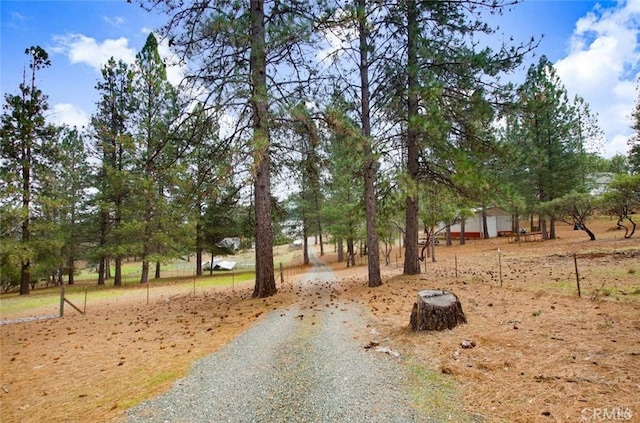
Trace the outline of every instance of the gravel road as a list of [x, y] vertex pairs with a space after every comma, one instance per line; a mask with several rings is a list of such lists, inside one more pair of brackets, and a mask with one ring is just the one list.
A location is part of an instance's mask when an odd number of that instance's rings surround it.
[[330, 287], [336, 277], [312, 255], [313, 269], [299, 279], [300, 289], [306, 294], [297, 306], [273, 312], [223, 349], [196, 362], [188, 375], [175, 383], [169, 392], [129, 410], [126, 422], [183, 422], [187, 423], [208, 422], [404, 422], [431, 421], [415, 412], [406, 387], [406, 374], [398, 359], [390, 355], [362, 348], [371, 337], [363, 311], [354, 305], [348, 305], [335, 300], [330, 295]]

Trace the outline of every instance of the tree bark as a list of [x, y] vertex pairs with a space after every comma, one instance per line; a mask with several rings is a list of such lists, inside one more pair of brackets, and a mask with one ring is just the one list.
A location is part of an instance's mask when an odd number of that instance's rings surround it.
[[366, 0], [358, 0], [359, 45], [360, 61], [359, 69], [361, 84], [362, 135], [363, 151], [365, 160], [364, 171], [365, 207], [368, 255], [368, 287], [376, 287], [382, 285], [380, 270], [379, 249], [376, 222], [376, 200], [375, 189], [376, 161], [372, 150], [370, 112], [369, 70], [368, 53], [370, 46], [368, 42], [368, 29], [366, 13]]
[[[31, 155], [30, 150], [30, 146], [27, 145], [23, 150], [23, 162], [22, 175], [23, 179], [22, 184], [22, 208], [24, 215], [21, 227], [22, 229], [22, 235], [21, 239], [26, 251], [30, 238], [30, 191], [31, 187], [30, 178]], [[30, 292], [30, 275], [31, 265], [30, 258], [22, 258], [21, 267], [21, 272], [20, 295], [28, 295]], [[29, 140], [24, 142], [30, 142]]]
[[74, 266], [75, 261], [73, 255], [69, 256], [67, 262], [68, 281], [68, 285], [72, 285], [76, 282], [74, 280], [74, 276], [75, 264]]
[[419, 165], [418, 158], [419, 153], [417, 124], [418, 110], [418, 91], [416, 74], [418, 70], [417, 57], [417, 45], [416, 41], [418, 32], [416, 4], [415, 0], [409, 0], [408, 5], [408, 28], [407, 45], [408, 49], [407, 80], [408, 87], [407, 100], [408, 123], [407, 130], [407, 171], [411, 185], [407, 188], [405, 222], [405, 231], [406, 235], [405, 246], [405, 256], [403, 272], [407, 276], [421, 273], [418, 257], [418, 194], [417, 185]]
[[114, 286], [122, 286], [122, 257], [118, 254], [115, 259], [115, 267], [114, 282]]
[[482, 207], [481, 214], [483, 230], [483, 239], [489, 239], [489, 233], [487, 223], [487, 218], [486, 209], [484, 205]]
[[434, 330], [439, 331], [446, 329], [452, 329], [460, 324], [467, 323], [462, 307], [456, 295], [450, 292], [442, 290], [433, 290], [429, 289], [418, 292], [417, 299], [413, 306], [410, 321], [411, 327], [414, 332], [423, 331], [430, 331]]
[[[21, 157], [23, 161], [22, 164], [22, 210], [24, 215], [21, 227], [22, 231], [21, 240], [26, 252], [30, 240], [30, 224], [31, 214], [30, 210], [31, 188], [31, 165], [32, 161], [31, 152], [31, 134], [27, 134], [24, 138]], [[30, 291], [31, 267], [31, 262], [29, 257], [24, 257], [21, 263], [21, 272], [20, 295], [28, 295]]]
[[[619, 218], [617, 222], [618, 229], [619, 228], [623, 228], [625, 231], [624, 239], [629, 239], [632, 237], [636, 230], [637, 225], [636, 224], [632, 219], [631, 217], [627, 217], [625, 218]], [[625, 226], [623, 223], [625, 220], [629, 221], [631, 225], [631, 229], [629, 229], [626, 224]]]
[[204, 249], [203, 244], [203, 236], [202, 232], [203, 232], [201, 221], [202, 221], [202, 216], [201, 205], [199, 205], [200, 210], [198, 214], [198, 221], [196, 224], [196, 276], [203, 276], [202, 265], [203, 265], [202, 261], [202, 257]]
[[[143, 284], [148, 283], [149, 270], [149, 266], [150, 266], [149, 262], [147, 259], [143, 259], [142, 262], [142, 267], [140, 283]], [[143, 253], [143, 257], [147, 257], [145, 253]]]
[[266, 77], [265, 27], [264, 0], [250, 0], [250, 18], [251, 22], [250, 35], [250, 64], [252, 95], [251, 97], [253, 136], [253, 156], [255, 173], [254, 192], [255, 199], [256, 227], [256, 279], [253, 296], [261, 298], [276, 294], [273, 257], [273, 240], [271, 206], [270, 171], [270, 162], [268, 116], [268, 101]]
[[530, 214], [529, 219], [529, 229], [532, 233], [535, 225], [534, 215], [532, 214]]
[[303, 214], [303, 264], [308, 266], [310, 262], [309, 258], [308, 247], [309, 249], [308, 242], [308, 235], [306, 223], [306, 220], [304, 216], [304, 211]]
[[354, 242], [353, 238], [347, 238], [347, 267], [354, 266], [355, 266], [355, 259]]
[[104, 263], [105, 269], [104, 267], [105, 273], [105, 277], [106, 279], [110, 279], [112, 278], [111, 267], [111, 258], [110, 256], [106, 256], [104, 259]]
[[435, 244], [436, 240], [435, 238], [435, 234], [432, 234], [431, 240], [430, 243], [431, 257], [431, 261], [435, 263], [437, 260], [436, 261], [435, 250]]
[[316, 213], [316, 220], [320, 250], [320, 255], [324, 257], [324, 252], [322, 222], [320, 211], [320, 207], [317, 190], [314, 190], [314, 194]]
[[540, 216], [540, 218], [539, 222], [540, 222], [539, 226], [540, 230], [542, 233], [542, 239], [545, 240], [549, 239], [549, 234], [547, 230], [547, 228], [546, 217], [542, 216]]
[[595, 241], [596, 239], [596, 237], [594, 233], [585, 226], [583, 226], [584, 231], [587, 233], [591, 241]]

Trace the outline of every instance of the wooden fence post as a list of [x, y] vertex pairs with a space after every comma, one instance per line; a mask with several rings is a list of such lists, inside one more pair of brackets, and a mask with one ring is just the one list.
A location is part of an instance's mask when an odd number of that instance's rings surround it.
[[279, 265], [280, 273], [281, 287], [284, 286], [283, 266], [282, 263], [283, 262], [280, 262]]
[[64, 283], [62, 283], [61, 286], [60, 302], [59, 311], [59, 317], [61, 317], [62, 318], [64, 314], [64, 308], [65, 292]]
[[457, 281], [458, 278], [458, 264], [457, 255], [454, 256], [455, 260], [455, 277]]
[[501, 256], [501, 252], [499, 247], [498, 250], [498, 255], [499, 273], [499, 277], [500, 287], [504, 286], [503, 285], [502, 273]]
[[578, 254], [574, 253], [574, 262], [576, 278], [578, 294], [579, 297], [581, 297], [581, 292], [580, 279], [577, 260], [577, 255]]

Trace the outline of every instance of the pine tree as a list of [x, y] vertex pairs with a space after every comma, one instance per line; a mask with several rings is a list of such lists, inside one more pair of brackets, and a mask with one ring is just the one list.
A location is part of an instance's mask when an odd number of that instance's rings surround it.
[[248, 3], [229, 0], [182, 2], [151, 0], [142, 2], [152, 7], [164, 9], [169, 17], [169, 23], [164, 27], [164, 31], [178, 54], [196, 64], [185, 80], [186, 84], [207, 93], [207, 106], [216, 109], [223, 108], [236, 122], [234, 133], [235, 141], [248, 143], [252, 161], [250, 171], [253, 178], [256, 248], [256, 281], [253, 296], [262, 297], [273, 295], [276, 291], [274, 279], [271, 178], [271, 144], [270, 135], [273, 128], [276, 105], [286, 103], [292, 98], [305, 96], [304, 84], [312, 77], [302, 45], [311, 43], [313, 35], [312, 4], [298, 0], [289, 1], [285, 6], [279, 2], [267, 3], [263, 0], [252, 0]]
[[[519, 110], [518, 117], [511, 130], [520, 143], [517, 166], [521, 169], [526, 169], [526, 178], [535, 190], [534, 202], [547, 202], [563, 196], [573, 191], [584, 191], [588, 159], [586, 147], [591, 140], [596, 140], [601, 137], [601, 132], [595, 123], [587, 105], [579, 96], [570, 101], [566, 91], [549, 60], [543, 55], [537, 65], [532, 65], [529, 69], [526, 80], [519, 89]], [[549, 233], [546, 227], [546, 220], [543, 216], [539, 225], [544, 237], [555, 238], [555, 222], [551, 220]], [[531, 195], [523, 195], [531, 201]]]
[[[46, 180], [48, 171], [46, 165], [50, 162], [47, 158], [55, 133], [55, 128], [45, 122], [45, 114], [48, 109], [47, 97], [36, 85], [38, 73], [51, 65], [47, 52], [39, 46], [33, 46], [24, 51], [30, 57], [29, 74], [25, 71], [17, 95], [5, 94], [4, 112], [1, 118], [2, 127], [0, 135], [2, 159], [0, 166], [3, 181], [2, 188], [3, 203], [19, 204], [16, 210], [10, 210], [10, 215], [17, 217], [20, 225], [18, 245], [20, 268], [20, 295], [29, 295], [34, 255], [32, 232], [33, 213], [42, 205], [38, 196], [42, 181]], [[9, 228], [3, 228], [3, 236], [5, 231], [12, 232]], [[7, 221], [2, 224], [12, 224]]]
[[[405, 108], [396, 100], [389, 103], [390, 111], [401, 109], [399, 115], [404, 117], [407, 183], [406, 190], [406, 251], [404, 267], [404, 274], [420, 273], [417, 257], [418, 206], [417, 185], [421, 179], [429, 178], [433, 184], [445, 180], [451, 186], [469, 196], [469, 182], [480, 181], [484, 161], [492, 152], [490, 131], [479, 131], [492, 117], [486, 115], [478, 120], [478, 110], [494, 107], [486, 98], [501, 98], [503, 87], [498, 78], [499, 72], [507, 72], [517, 67], [534, 46], [533, 42], [512, 46], [504, 44], [495, 49], [484, 47], [474, 40], [477, 34], [492, 35], [496, 31], [484, 22], [483, 13], [501, 14], [511, 2], [487, 0], [476, 1], [440, 2], [413, 0], [403, 0], [393, 4], [388, 26], [397, 46], [393, 51], [398, 53], [387, 59], [390, 71], [384, 84], [399, 99], [406, 99]], [[466, 180], [452, 181], [466, 173]], [[454, 168], [457, 175], [451, 173]]]
[[191, 211], [190, 218], [193, 230], [191, 245], [195, 246], [196, 258], [196, 275], [202, 276], [203, 254], [208, 243], [207, 212], [210, 205], [223, 204], [229, 203], [224, 198], [229, 191], [235, 193], [240, 189], [234, 184], [233, 161], [233, 151], [228, 139], [222, 139], [219, 133], [220, 129], [218, 121], [221, 115], [212, 109], [208, 110], [201, 104], [196, 104], [192, 112], [187, 115], [179, 130], [179, 135], [189, 147], [180, 161], [183, 169], [182, 184], [184, 188], [181, 193], [176, 193], [176, 199]]
[[323, 161], [320, 155], [321, 143], [320, 132], [309, 109], [303, 104], [298, 104], [292, 108], [292, 121], [295, 144], [293, 148], [299, 156], [291, 165], [301, 181], [301, 191], [296, 201], [297, 205], [298, 217], [303, 221], [303, 264], [309, 264], [308, 245], [308, 236], [313, 233], [319, 238], [320, 250], [320, 256], [324, 255], [321, 208], [322, 197], [321, 188], [321, 174], [323, 170]]
[[[379, 4], [362, 0], [347, 1], [333, 16], [334, 24], [329, 26], [329, 30], [336, 31], [342, 37], [348, 37], [345, 41], [348, 46], [335, 53], [333, 65], [337, 72], [334, 76], [333, 87], [334, 92], [340, 92], [347, 108], [340, 113], [331, 112], [329, 122], [335, 132], [358, 142], [358, 150], [362, 156], [360, 175], [363, 179], [363, 200], [365, 212], [366, 240], [368, 275], [368, 286], [375, 287], [382, 285], [380, 270], [379, 243], [377, 232], [376, 213], [377, 202], [376, 183], [379, 167], [377, 146], [381, 142], [378, 123], [372, 116], [372, 111], [380, 107], [379, 101], [381, 93], [380, 86], [375, 77], [381, 68], [379, 62], [381, 54], [376, 50], [376, 42], [380, 36], [381, 27], [379, 13], [382, 9]], [[351, 54], [344, 54], [347, 50]], [[353, 125], [350, 121], [358, 123]], [[359, 133], [352, 132], [356, 129]]]
[[322, 212], [323, 217], [327, 223], [328, 230], [333, 236], [337, 244], [339, 261], [341, 262], [344, 254], [344, 245], [346, 242], [347, 254], [346, 261], [348, 266], [355, 266], [355, 245], [358, 240], [365, 236], [364, 211], [364, 179], [362, 174], [364, 167], [364, 158], [362, 154], [361, 131], [357, 125], [350, 117], [345, 115], [346, 104], [342, 98], [336, 98], [326, 113], [326, 119], [329, 123], [330, 129], [330, 134], [327, 147], [328, 165], [327, 197]]
[[617, 224], [618, 228], [625, 228], [625, 233], [624, 238], [628, 239], [632, 237], [636, 231], [637, 223], [634, 219], [640, 206], [640, 174], [628, 175], [630, 174], [619, 174], [609, 185], [602, 198], [599, 205], [601, 210], [617, 218]]
[[136, 181], [141, 204], [138, 233], [140, 242], [139, 253], [142, 260], [141, 283], [148, 283], [151, 257], [155, 257], [157, 261], [155, 278], [160, 278], [160, 258], [170, 255], [171, 246], [163, 242], [166, 233], [174, 227], [174, 222], [168, 221], [170, 214], [168, 209], [171, 203], [166, 190], [173, 185], [172, 179], [176, 173], [176, 166], [182, 149], [176, 142], [177, 138], [171, 133], [176, 125], [179, 117], [178, 96], [176, 91], [167, 80], [166, 67], [159, 54], [156, 36], [152, 32], [147, 38], [145, 45], [136, 57], [135, 72], [133, 84], [138, 106], [131, 116], [136, 146], [135, 174], [139, 175]]
[[75, 127], [63, 127], [59, 136], [60, 140], [58, 144], [59, 152], [59, 159], [55, 166], [56, 172], [56, 190], [59, 200], [60, 227], [63, 241], [62, 254], [64, 261], [64, 268], [60, 275], [66, 272], [68, 279], [68, 284], [74, 284], [75, 262], [84, 252], [81, 247], [90, 239], [87, 229], [89, 214], [89, 192], [93, 182], [91, 169], [88, 161], [89, 155], [85, 143], [85, 135]]
[[96, 206], [99, 211], [99, 245], [96, 253], [98, 265], [98, 285], [103, 285], [107, 276], [111, 257], [115, 260], [114, 286], [122, 286], [122, 260], [127, 251], [124, 222], [125, 204], [130, 185], [130, 174], [133, 146], [130, 117], [135, 109], [133, 93], [133, 73], [125, 63], [112, 58], [102, 67], [102, 80], [96, 87], [101, 96], [97, 106], [97, 110], [91, 121], [96, 150], [101, 160], [97, 186]]

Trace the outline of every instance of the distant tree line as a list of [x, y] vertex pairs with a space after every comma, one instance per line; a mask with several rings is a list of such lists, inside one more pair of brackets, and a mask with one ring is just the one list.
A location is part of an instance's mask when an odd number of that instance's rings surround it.
[[[224, 237], [241, 237], [256, 248], [256, 279], [254, 296], [263, 297], [276, 293], [272, 246], [283, 238], [278, 228], [287, 219], [301, 222], [306, 262], [307, 238], [317, 235], [323, 252], [324, 235], [329, 235], [341, 261], [353, 266], [357, 254], [367, 254], [368, 285], [380, 286], [380, 251], [387, 262], [396, 243], [405, 249], [404, 274], [420, 273], [419, 233], [433, 241], [435, 225], [463, 222], [472, 209], [498, 205], [512, 213], [515, 222], [525, 219], [553, 239], [558, 220], [574, 224], [595, 239], [586, 219], [597, 211], [617, 217], [628, 238], [635, 233], [634, 215], [640, 207], [640, 99], [632, 115], [635, 134], [629, 141], [629, 155], [605, 159], [596, 153], [604, 138], [587, 103], [579, 95], [571, 99], [549, 60], [543, 56], [529, 69], [521, 85], [503, 82], [505, 75], [516, 70], [538, 45], [534, 39], [521, 44], [496, 42], [505, 38], [486, 23], [486, 15], [505, 12], [511, 1], [331, 0], [301, 1], [227, 0], [184, 2], [146, 0], [141, 5], [165, 13], [168, 22], [158, 32], [188, 69], [180, 86], [170, 85], [155, 35], [151, 34], [131, 65], [111, 58], [103, 67], [96, 89], [100, 96], [88, 128], [55, 126], [45, 120], [49, 101], [38, 85], [38, 75], [52, 64], [42, 47], [27, 48], [30, 64], [16, 94], [5, 93], [2, 117], [0, 172], [0, 277], [4, 290], [17, 286], [23, 295], [40, 279], [73, 284], [79, 260], [96, 267], [98, 284], [122, 285], [122, 263], [131, 256], [141, 260], [141, 283], [161, 277], [163, 262], [196, 253], [196, 271], [201, 274], [203, 252], [215, 250]], [[599, 173], [616, 175], [605, 194], [594, 197], [589, 175]]]

